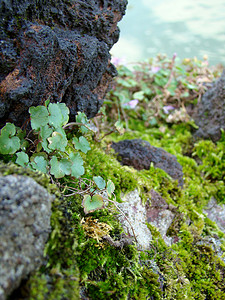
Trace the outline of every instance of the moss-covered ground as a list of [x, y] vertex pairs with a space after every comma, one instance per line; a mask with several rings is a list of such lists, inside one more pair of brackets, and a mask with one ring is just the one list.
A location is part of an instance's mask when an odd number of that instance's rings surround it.
[[[119, 76], [112, 91], [108, 95], [100, 115], [93, 120], [99, 130], [96, 135], [88, 137], [93, 149], [83, 156], [85, 164], [85, 178], [89, 179], [100, 174], [105, 180], [112, 180], [115, 185], [115, 194], [117, 201], [121, 201], [121, 194], [138, 188], [144, 203], [149, 196], [149, 192], [152, 188], [162, 195], [165, 200], [175, 208], [175, 218], [167, 233], [175, 241], [170, 247], [165, 243], [157, 229], [150, 224], [148, 226], [153, 238], [148, 250], [144, 251], [137, 250], [135, 243], [118, 247], [101, 238], [109, 234], [113, 241], [120, 241], [123, 230], [116, 218], [117, 211], [112, 204], [105, 208], [85, 215], [82, 205], [82, 196], [78, 194], [68, 197], [58, 194], [52, 206], [52, 231], [45, 250], [46, 263], [25, 282], [21, 288], [22, 299], [42, 300], [57, 299], [200, 299], [225, 299], [225, 268], [224, 255], [219, 257], [209, 241], [213, 239], [219, 240], [221, 253], [225, 250], [225, 235], [202, 211], [212, 197], [220, 204], [225, 204], [225, 133], [216, 144], [209, 140], [194, 140], [192, 135], [195, 125], [186, 112], [189, 106], [193, 108], [205, 90], [203, 84], [204, 80], [208, 82], [215, 80], [220, 75], [220, 69], [210, 70], [205, 61], [187, 60], [177, 63], [164, 57], [137, 66], [131, 70], [123, 66], [119, 66]], [[130, 167], [120, 165], [110, 146], [111, 141], [138, 138], [148, 141], [151, 145], [162, 148], [176, 156], [183, 169], [184, 177], [184, 185], [181, 189], [165, 172], [151, 166], [149, 170], [138, 171]], [[61, 184], [77, 187], [79, 183], [65, 178], [60, 180]], [[135, 107], [132, 106], [131, 100], [138, 100]], [[0, 170], [3, 176], [14, 171], [4, 172]], [[51, 188], [50, 192], [56, 193], [49, 181]], [[23, 171], [16, 167], [15, 173]], [[109, 135], [107, 133], [114, 130], [115, 132]], [[45, 179], [42, 184], [47, 187]], [[36, 177], [30, 173], [25, 175]], [[169, 105], [172, 108], [168, 114]]]

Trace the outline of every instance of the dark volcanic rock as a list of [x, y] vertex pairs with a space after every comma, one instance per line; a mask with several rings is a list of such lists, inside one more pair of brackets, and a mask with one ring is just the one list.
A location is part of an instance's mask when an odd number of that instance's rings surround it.
[[221, 128], [225, 130], [225, 70], [224, 70], [221, 77], [216, 81], [210, 89], [206, 91], [206, 92], [203, 96], [201, 101], [198, 105], [194, 114], [192, 117], [199, 128], [194, 134], [194, 136], [206, 139], [211, 139], [215, 142], [219, 140], [221, 136]]
[[139, 139], [135, 139], [131, 140], [124, 140], [117, 143], [113, 143], [111, 147], [113, 148], [118, 155], [119, 161], [120, 159], [121, 164], [131, 166], [138, 170], [147, 169], [147, 171], [150, 167], [151, 162], [153, 161], [154, 167], [162, 169], [170, 175], [173, 179], [178, 180], [179, 185], [183, 187], [183, 174], [181, 165], [177, 161], [176, 157], [162, 149], [152, 146], [146, 141]]
[[65, 102], [70, 109], [72, 120], [77, 111], [84, 111], [88, 117], [93, 117], [99, 109], [112, 77], [116, 75], [116, 69], [110, 62], [109, 50], [118, 39], [119, 31], [117, 24], [126, 11], [127, 0], [79, 0], [69, 1], [63, 0], [47, 1], [43, 0], [37, 1], [33, 0], [19, 1], [1, 0], [0, 5], [0, 123], [7, 121], [13, 122], [17, 125], [21, 125], [28, 117], [28, 107], [43, 104], [49, 97], [52, 102]]
[[50, 230], [51, 202], [52, 198], [45, 189], [29, 177], [8, 175], [0, 178], [0, 265], [0, 300], [5, 299], [14, 289], [18, 287], [22, 279], [26, 277], [31, 272], [39, 267], [43, 262], [43, 254], [46, 240], [47, 240]]

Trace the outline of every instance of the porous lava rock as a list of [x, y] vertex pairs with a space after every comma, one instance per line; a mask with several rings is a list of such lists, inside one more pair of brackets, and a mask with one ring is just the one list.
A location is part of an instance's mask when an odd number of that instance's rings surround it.
[[145, 169], [149, 170], [151, 162], [153, 163], [155, 168], [159, 168], [163, 170], [169, 174], [173, 179], [178, 180], [178, 184], [183, 187], [183, 176], [182, 167], [177, 161], [176, 157], [163, 149], [152, 146], [148, 142], [141, 139], [133, 139], [131, 140], [123, 140], [116, 143], [113, 142], [111, 146], [117, 154], [118, 159], [122, 165], [133, 166], [135, 169], [140, 170]]
[[50, 225], [51, 209], [51, 202], [53, 198], [46, 190], [31, 178], [24, 176], [19, 176], [10, 175], [0, 177], [0, 252], [0, 299], [4, 300], [14, 289], [18, 287], [22, 279], [26, 278], [28, 274], [38, 268], [43, 262], [43, 254], [45, 245], [51, 229]]
[[225, 130], [225, 69], [220, 78], [206, 91], [201, 100], [198, 104], [192, 117], [199, 128], [194, 134], [194, 137], [206, 139], [210, 139], [215, 142], [219, 140], [221, 136], [221, 129]]
[[47, 1], [43, 0], [37, 1], [33, 0], [19, 1], [1, 0], [0, 5], [0, 123], [4, 124], [7, 120], [21, 126], [28, 118], [28, 108], [32, 106], [43, 105], [48, 98], [53, 102], [64, 102], [69, 107], [72, 120], [78, 111], [84, 111], [89, 118], [95, 116], [101, 106], [105, 94], [108, 89], [111, 80], [117, 73], [115, 68], [110, 62], [111, 58], [109, 51], [119, 37], [119, 31], [117, 24], [125, 13], [127, 0], [61, 0]]

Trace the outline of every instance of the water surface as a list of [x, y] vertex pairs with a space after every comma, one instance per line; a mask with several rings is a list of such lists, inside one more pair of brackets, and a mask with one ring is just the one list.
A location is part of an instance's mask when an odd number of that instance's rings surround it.
[[208, 56], [210, 65], [221, 63], [225, 66], [225, 0], [132, 0], [128, 0], [129, 3], [126, 14], [123, 19], [119, 24], [121, 31], [119, 42], [112, 48], [111, 52], [113, 56], [124, 58], [129, 62], [133, 62], [153, 57], [159, 53], [164, 53], [171, 57], [176, 52], [179, 58], [196, 57], [202, 60], [204, 55]]

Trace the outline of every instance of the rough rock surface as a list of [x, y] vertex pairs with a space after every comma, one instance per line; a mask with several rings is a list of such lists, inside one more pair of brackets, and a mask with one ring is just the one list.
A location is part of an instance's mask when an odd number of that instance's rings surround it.
[[[145, 207], [142, 203], [138, 190], [131, 191], [133, 192], [128, 193], [122, 197], [122, 203], [118, 203], [117, 205], [124, 214], [119, 214], [118, 218], [124, 229], [127, 234], [131, 236], [135, 236], [138, 245], [137, 245], [139, 249], [149, 249], [152, 237], [151, 233], [146, 224], [146, 211]], [[124, 216], [125, 213], [126, 219]]]
[[171, 207], [171, 205], [169, 206], [159, 193], [152, 189], [150, 192], [150, 199], [146, 204], [146, 218], [147, 222], [156, 227], [159, 231], [162, 237], [167, 244], [168, 245], [172, 244], [172, 239], [171, 239], [167, 236], [166, 235], [169, 228], [174, 218], [175, 214], [172, 210], [176, 209], [175, 207]]
[[0, 241], [0, 299], [4, 300], [14, 289], [18, 287], [22, 279], [26, 277], [29, 273], [39, 267], [43, 261], [43, 253], [46, 241], [48, 237], [50, 230], [51, 202], [52, 198], [45, 189], [29, 177], [8, 175], [0, 178]]
[[211, 88], [207, 90], [203, 96], [201, 101], [198, 105], [192, 117], [199, 128], [194, 134], [194, 136], [206, 139], [211, 139], [215, 142], [219, 140], [221, 136], [221, 128], [225, 129], [225, 70], [224, 70], [221, 77], [215, 82]]
[[117, 143], [113, 143], [111, 147], [115, 150], [122, 165], [126, 165], [131, 166], [138, 170], [147, 169], [147, 171], [150, 167], [151, 162], [153, 163], [155, 168], [159, 168], [162, 169], [170, 175], [173, 179], [178, 180], [179, 185], [183, 187], [183, 174], [181, 165], [177, 161], [175, 156], [167, 152], [163, 149], [152, 146], [146, 141], [139, 139], [135, 139], [131, 140], [124, 140]]
[[219, 205], [218, 203], [217, 205], [216, 199], [212, 197], [209, 202], [207, 206], [203, 211], [207, 216], [210, 219], [217, 224], [221, 231], [223, 231], [225, 234], [225, 205], [223, 204]]
[[40, 0], [13, 1], [3, 0], [0, 4], [0, 123], [4, 124], [7, 121], [13, 122], [20, 127], [28, 117], [28, 108], [32, 105], [42, 105], [49, 97], [52, 102], [65, 102], [70, 109], [72, 120], [77, 111], [84, 111], [89, 118], [95, 116], [99, 109], [112, 77], [117, 74], [115, 67], [111, 64], [109, 50], [119, 38], [119, 31], [117, 24], [125, 13], [127, 0], [75, 0], [71, 1], [61, 0], [50, 1]]
[[[172, 211], [176, 207], [169, 207], [165, 200], [153, 189], [150, 192], [150, 199], [144, 205], [137, 189], [133, 191], [128, 193], [121, 198], [123, 202], [117, 204], [120, 209], [123, 213], [119, 214], [118, 218], [124, 229], [127, 234], [134, 237], [134, 233], [136, 238], [138, 249], [150, 249], [152, 237], [151, 233], [146, 224], [146, 221], [157, 228], [165, 242], [169, 245], [171, 245], [172, 241], [169, 237], [166, 236], [167, 231], [171, 224], [173, 220], [175, 215]], [[125, 213], [126, 219], [124, 216]]]

